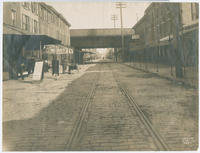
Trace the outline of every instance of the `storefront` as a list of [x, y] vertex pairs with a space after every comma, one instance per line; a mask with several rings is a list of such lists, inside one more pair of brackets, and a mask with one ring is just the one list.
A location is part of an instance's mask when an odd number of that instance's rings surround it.
[[20, 67], [20, 64], [24, 63], [25, 67], [25, 70], [27, 70], [29, 61], [29, 59], [35, 59], [33, 60], [42, 59], [42, 50], [45, 44], [56, 44], [60, 43], [60, 41], [44, 35], [28, 35], [8, 34], [4, 34], [3, 37], [3, 80], [12, 79], [17, 79]]

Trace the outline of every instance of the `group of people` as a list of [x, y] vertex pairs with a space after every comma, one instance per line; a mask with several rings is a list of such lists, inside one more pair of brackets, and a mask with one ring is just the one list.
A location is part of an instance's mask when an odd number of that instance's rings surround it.
[[[27, 71], [29, 76], [32, 72], [33, 74], [35, 62], [34, 58], [27, 59], [22, 57], [23, 58], [20, 58], [16, 60], [12, 59], [9, 63], [9, 73], [10, 79], [17, 79], [18, 77], [22, 77], [20, 78], [24, 79], [24, 74], [22, 74], [26, 71]], [[17, 75], [20, 74], [20, 76]]]
[[31, 59], [23, 59], [18, 65], [18, 71], [16, 72], [20, 73], [20, 77], [21, 77], [23, 81], [24, 79], [24, 75], [23, 74], [26, 70], [28, 72], [28, 76], [29, 75], [34, 72], [35, 61], [34, 58], [29, 58]]
[[[12, 78], [16, 78], [16, 79], [20, 77], [23, 81], [25, 76], [24, 73], [24, 72], [28, 72], [27, 76], [28, 76], [34, 72], [34, 70], [36, 59], [33, 57], [29, 58], [25, 58], [23, 57], [15, 61], [10, 64], [10, 76], [11, 74]], [[58, 75], [59, 77], [59, 64], [61, 64], [62, 68], [62, 73], [64, 74], [68, 66], [68, 74], [71, 74], [71, 70], [76, 69], [78, 69], [78, 66], [75, 64], [74, 63], [72, 59], [68, 63], [67, 59], [65, 59], [61, 60], [61, 63], [58, 62], [60, 61], [55, 58], [53, 58], [52, 63], [52, 75], [56, 76], [56, 79]], [[43, 72], [48, 72], [48, 70], [50, 67], [47, 60], [45, 60], [43, 66]]]
[[[61, 60], [62, 69], [62, 73], [64, 74], [67, 67], [68, 67], [68, 74], [71, 74], [71, 70], [76, 69], [77, 69], [77, 65], [75, 64], [74, 63], [72, 59], [71, 60], [69, 64], [67, 61], [67, 59], [62, 59], [64, 60]], [[58, 61], [55, 57], [52, 61], [52, 75], [59, 76], [59, 59]]]

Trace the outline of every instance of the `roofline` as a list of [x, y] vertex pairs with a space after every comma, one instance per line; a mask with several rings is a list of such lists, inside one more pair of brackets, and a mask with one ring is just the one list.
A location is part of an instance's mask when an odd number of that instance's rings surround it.
[[39, 4], [46, 8], [50, 11], [52, 11], [59, 17], [70, 27], [71, 25], [63, 16], [63, 15], [56, 10], [56, 9], [51, 6], [46, 4], [47, 3], [41, 2], [39, 2]]
[[160, 3], [158, 2], [151, 2], [151, 4], [146, 8], [144, 12], [146, 13], [149, 9], [150, 11], [151, 6], [152, 8], [155, 3]]
[[143, 18], [144, 19], [145, 15], [150, 8], [155, 4], [153, 3], [160, 3], [158, 2], [151, 2], [149, 6], [145, 9], [144, 14], [142, 17], [141, 19], [140, 17], [140, 20], [131, 28], [134, 29], [141, 21], [142, 23]]
[[145, 17], [145, 14], [144, 17], [143, 15], [141, 19], [140, 17], [140, 19], [132, 28], [132, 29], [136, 29], [134, 28], [143, 21]]

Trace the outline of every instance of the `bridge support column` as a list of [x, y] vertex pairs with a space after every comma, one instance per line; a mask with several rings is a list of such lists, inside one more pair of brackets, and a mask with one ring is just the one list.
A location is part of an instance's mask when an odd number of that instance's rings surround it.
[[83, 56], [84, 54], [80, 51], [83, 49], [79, 49], [79, 57], [78, 55], [79, 59], [79, 64], [83, 64]]
[[81, 53], [81, 49], [79, 48], [75, 48], [74, 51], [74, 62], [77, 64], [83, 64], [83, 53]]
[[129, 55], [128, 48], [124, 48], [122, 55], [123, 53], [123, 62], [128, 62], [129, 58]]
[[117, 48], [114, 48], [114, 58], [115, 62], [118, 62], [118, 52]]

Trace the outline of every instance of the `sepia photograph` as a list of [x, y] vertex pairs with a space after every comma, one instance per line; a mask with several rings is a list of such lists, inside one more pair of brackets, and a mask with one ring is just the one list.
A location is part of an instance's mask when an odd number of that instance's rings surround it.
[[2, 105], [2, 150], [7, 152], [20, 151], [198, 151], [199, 147], [199, 52], [199, 3], [195, 1], [174, 2], [164, 1], [123, 1], [113, 0], [107, 1], [99, 0], [93, 1], [73, 0], [53, 1], [43, 0], [31, 1], [3, 0], [2, 5], [1, 37], [2, 41], [1, 55], [2, 59], [2, 95], [1, 99]]

